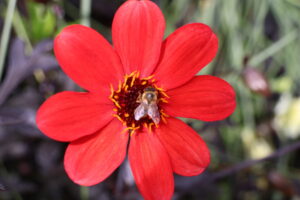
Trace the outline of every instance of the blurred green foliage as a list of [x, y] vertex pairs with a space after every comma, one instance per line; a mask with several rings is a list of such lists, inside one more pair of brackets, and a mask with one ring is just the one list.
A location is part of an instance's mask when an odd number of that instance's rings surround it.
[[[210, 171], [218, 171], [246, 160], [263, 158], [278, 149], [297, 141], [300, 137], [300, 89], [300, 19], [300, 0], [225, 0], [163, 0], [158, 1], [167, 21], [166, 36], [182, 25], [193, 22], [207, 23], [219, 37], [219, 51], [216, 59], [198, 74], [212, 74], [227, 80], [235, 89], [237, 96], [237, 107], [235, 113], [228, 119], [222, 122], [214, 123], [205, 123], [189, 119], [183, 119], [201, 134], [212, 150], [212, 163], [210, 167]], [[273, 163], [262, 163], [245, 171], [240, 172], [237, 176], [226, 178], [219, 182], [218, 186], [220, 194], [217, 199], [221, 200], [240, 199], [250, 200], [255, 199], [272, 199], [277, 200], [287, 198], [296, 198], [296, 194], [287, 194], [284, 189], [277, 187], [275, 181], [270, 178], [274, 171], [289, 180], [300, 179], [300, 161], [296, 154], [282, 156]], [[24, 40], [27, 48], [31, 49], [33, 44], [47, 38], [53, 38], [56, 32], [66, 25], [80, 21], [76, 16], [80, 16], [80, 9], [67, 1], [53, 1], [47, 4], [43, 4], [32, 1], [26, 1], [26, 8], [27, 14], [21, 13], [18, 8], [15, 12], [13, 26], [16, 36]], [[244, 81], [246, 68], [253, 68], [264, 77], [271, 91], [271, 95], [267, 96], [257, 93]], [[109, 41], [111, 37], [110, 27], [106, 27], [96, 19], [91, 18], [91, 26], [103, 34]], [[256, 189], [250, 190], [240, 188], [236, 194], [236, 188], [239, 183], [243, 184], [246, 182]], [[58, 6], [69, 19], [62, 18], [55, 10]], [[248, 177], [252, 181], [239, 179], [241, 177]], [[5, 6], [1, 4], [0, 11], [5, 10]]]
[[52, 12], [51, 7], [43, 6], [45, 5], [29, 1], [27, 4], [28, 16], [25, 20], [26, 28], [27, 29], [29, 33], [29, 37], [33, 39], [35, 43], [36, 42], [39, 41], [45, 38], [53, 37], [53, 34], [55, 30], [56, 24], [56, 20], [55, 13]]

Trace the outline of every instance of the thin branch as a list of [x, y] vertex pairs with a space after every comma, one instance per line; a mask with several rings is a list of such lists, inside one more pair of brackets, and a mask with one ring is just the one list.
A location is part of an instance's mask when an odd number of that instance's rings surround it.
[[277, 158], [293, 151], [300, 149], [300, 140], [299, 142], [295, 142], [295, 143], [284, 147], [271, 154], [268, 156], [261, 159], [253, 160], [248, 160], [241, 163], [239, 163], [233, 166], [218, 172], [214, 173], [211, 178], [214, 180], [217, 180], [233, 174], [244, 169], [252, 166], [259, 163], [273, 159]]

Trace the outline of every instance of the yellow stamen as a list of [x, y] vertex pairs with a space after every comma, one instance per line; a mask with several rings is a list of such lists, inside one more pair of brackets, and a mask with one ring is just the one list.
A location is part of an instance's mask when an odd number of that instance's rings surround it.
[[118, 95], [114, 95], [115, 100], [116, 99], [119, 99], [119, 96]]
[[159, 87], [155, 84], [154, 83], [154, 87], [161, 92], [164, 91], [163, 89]]
[[124, 128], [121, 132], [121, 134], [125, 133], [127, 130], [127, 128]]
[[136, 127], [127, 127], [128, 130], [130, 130], [130, 136], [132, 136], [135, 132], [136, 130], [140, 128], [140, 126]]
[[113, 108], [113, 111], [117, 112], [118, 110], [115, 108]]
[[121, 109], [121, 107], [117, 101], [115, 99], [111, 98], [111, 99], [117, 107]]
[[155, 75], [151, 75], [147, 77], [142, 79], [143, 80], [149, 80], [153, 78], [154, 76]]
[[140, 84], [145, 85], [147, 84], [147, 81], [144, 81]]
[[133, 136], [133, 135], [135, 132], [136, 131], [132, 130], [130, 132], [130, 137]]
[[128, 75], [125, 75], [124, 80], [124, 82], [122, 86], [124, 88], [127, 83], [127, 81], [129, 77]]
[[163, 89], [159, 91], [165, 96], [165, 97], [170, 98], [164, 91]]
[[117, 118], [117, 119], [123, 123], [124, 123], [124, 122], [119, 115], [115, 114], [112, 115]]
[[[127, 132], [125, 131], [130, 131], [131, 132], [131, 129], [127, 127], [123, 129], [121, 133], [121, 134]], [[130, 134], [131, 134], [132, 133], [130, 133]]]
[[110, 98], [112, 98], [114, 93], [114, 90], [112, 84], [110, 84], [110, 88], [111, 94], [109, 97]]
[[161, 118], [164, 123], [167, 124], [167, 121], [163, 115], [161, 115]]
[[169, 103], [168, 102], [166, 99], [162, 98], [159, 99], [159, 100], [165, 103]]
[[126, 113], [124, 115], [126, 118], [130, 116], [128, 115], [130, 114]]
[[128, 85], [126, 85], [124, 89], [127, 93], [128, 87]]
[[151, 122], [148, 127], [149, 133], [152, 133], [152, 127], [154, 124], [155, 123]]
[[167, 115], [167, 114], [162, 111], [164, 110], [161, 110], [161, 115], [165, 117], [169, 117], [169, 115]]
[[136, 77], [136, 73], [132, 78], [130, 86], [132, 87], [134, 84]]
[[135, 130], [141, 127], [138, 127], [140, 126], [136, 127], [127, 127], [128, 130]]
[[142, 124], [144, 125], [144, 127], [148, 129], [148, 124], [146, 123]]
[[134, 71], [130, 73], [129, 76], [130, 77], [134, 76], [137, 72], [138, 71]]
[[120, 80], [118, 86], [118, 91], [117, 89], [116, 93], [120, 93], [122, 88], [122, 84]]

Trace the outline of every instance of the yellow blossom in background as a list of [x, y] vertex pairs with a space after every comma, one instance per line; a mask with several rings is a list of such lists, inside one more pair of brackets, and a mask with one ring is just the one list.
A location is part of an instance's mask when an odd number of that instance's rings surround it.
[[281, 136], [292, 139], [296, 139], [300, 134], [300, 98], [294, 98], [291, 96], [286, 94], [282, 96], [279, 102], [276, 106], [275, 108], [275, 112], [274, 127], [283, 134]]

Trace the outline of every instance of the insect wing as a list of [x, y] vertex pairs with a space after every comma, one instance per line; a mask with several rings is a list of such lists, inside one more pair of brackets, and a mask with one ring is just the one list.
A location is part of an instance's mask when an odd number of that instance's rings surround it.
[[153, 103], [149, 105], [148, 109], [148, 113], [147, 113], [150, 118], [152, 119], [155, 124], [158, 124], [160, 120], [160, 116], [157, 105], [154, 103]]
[[136, 120], [138, 121], [139, 120], [146, 115], [147, 115], [147, 105], [146, 105], [143, 103], [142, 103], [135, 109], [134, 114], [135, 121]]

